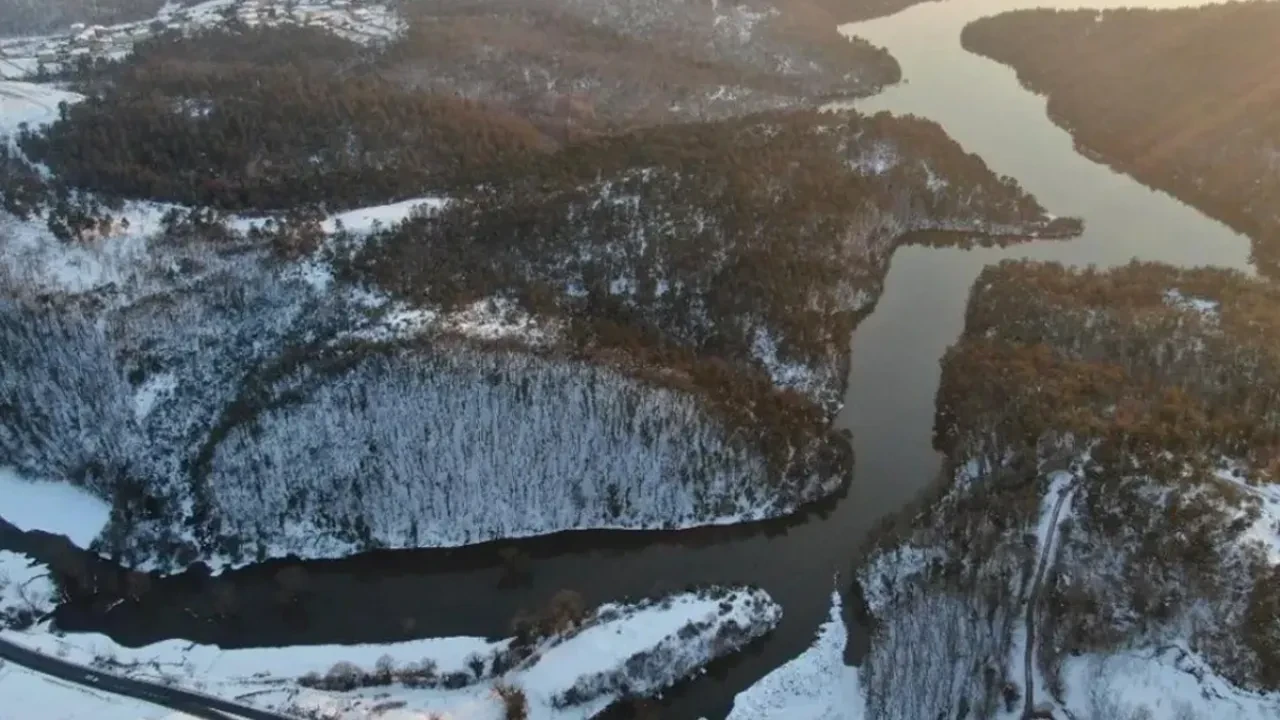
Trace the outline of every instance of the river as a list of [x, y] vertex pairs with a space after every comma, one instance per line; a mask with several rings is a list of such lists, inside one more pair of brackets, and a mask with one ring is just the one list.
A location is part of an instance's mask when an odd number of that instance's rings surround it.
[[[915, 114], [938, 122], [967, 149], [982, 156], [995, 171], [1013, 176], [1053, 213], [1084, 218], [1087, 230], [1079, 239], [1030, 243], [1002, 249], [938, 249], [909, 244], [894, 255], [881, 300], [855, 334], [847, 403], [837, 422], [853, 431], [857, 457], [855, 476], [846, 494], [796, 518], [746, 527], [704, 529], [675, 533], [572, 533], [520, 542], [443, 551], [377, 553], [339, 561], [306, 563], [305, 592], [300, 603], [279, 603], [274, 576], [285, 564], [270, 563], [231, 574], [240, 606], [253, 609], [235, 622], [204, 620], [210, 589], [196, 579], [167, 581], [162, 601], [121, 604], [106, 616], [80, 617], [69, 608], [62, 619], [71, 626], [106, 630], [131, 645], [174, 636], [232, 646], [324, 642], [379, 642], [441, 634], [504, 634], [517, 611], [537, 608], [561, 587], [579, 590], [590, 604], [700, 583], [749, 583], [765, 587], [784, 608], [784, 621], [774, 634], [741, 655], [715, 665], [709, 675], [669, 692], [665, 718], [725, 717], [736, 693], [806, 648], [827, 613], [835, 573], [848, 571], [853, 552], [880, 519], [904, 506], [935, 478], [941, 462], [931, 446], [934, 398], [940, 377], [939, 357], [960, 335], [968, 290], [983, 266], [1017, 256], [1107, 267], [1137, 258], [1181, 265], [1209, 264], [1249, 270], [1248, 240], [1168, 196], [1148, 189], [1075, 152], [1070, 136], [1047, 120], [1044, 100], [1021, 88], [1011, 70], [962, 50], [960, 29], [971, 20], [1022, 5], [1079, 6], [1073, 3], [954, 0], [915, 6], [895, 15], [841, 28], [886, 47], [901, 62], [906, 82], [856, 104], [860, 110]], [[530, 555], [528, 577], [513, 581], [504, 570], [498, 551], [509, 544]]]

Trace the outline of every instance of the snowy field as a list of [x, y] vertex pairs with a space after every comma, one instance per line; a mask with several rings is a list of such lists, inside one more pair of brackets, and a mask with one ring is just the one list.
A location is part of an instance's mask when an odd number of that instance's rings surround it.
[[45, 85], [21, 82], [0, 81], [0, 136], [10, 136], [18, 130], [22, 124], [27, 124], [34, 128], [51, 123], [58, 118], [58, 107], [61, 102], [72, 104], [84, 99], [81, 95]]
[[30, 671], [13, 663], [0, 662], [0, 720], [136, 720], [197, 720], [191, 716], [137, 700], [72, 684]]
[[111, 508], [106, 502], [86, 491], [63, 482], [30, 480], [21, 476], [11, 468], [0, 466], [0, 516], [23, 531], [41, 530], [51, 533], [65, 535], [77, 546], [87, 548], [107, 524]]
[[847, 638], [847, 630], [841, 615], [841, 599], [838, 592], [833, 592], [829, 618], [819, 629], [816, 640], [808, 650], [769, 674], [736, 697], [728, 720], [862, 720], [865, 716], [865, 701], [859, 680], [858, 668], [845, 665], [843, 659]]
[[[419, 720], [437, 714], [461, 720], [502, 720], [506, 715], [498, 687], [521, 688], [534, 720], [570, 720], [592, 717], [625, 693], [650, 695], [698, 671], [706, 662], [734, 651], [772, 630], [781, 619], [781, 608], [761, 590], [736, 588], [682, 593], [661, 600], [601, 606], [574, 630], [543, 640], [509, 669], [495, 674], [492, 669], [515, 641], [466, 637], [437, 638], [382, 645], [339, 645], [227, 650], [175, 640], [135, 649], [125, 648], [98, 634], [57, 635], [44, 623], [25, 631], [0, 630], [3, 639], [73, 662], [146, 681], [176, 686], [267, 709], [335, 720]], [[52, 693], [60, 719], [181, 718], [46, 681], [8, 665], [0, 673], [0, 690], [9, 698]], [[21, 598], [15, 589], [22, 581], [51, 595], [41, 566], [30, 567], [25, 556], [0, 552], [0, 574], [8, 570], [14, 581], [0, 587], [0, 597], [5, 605], [40, 603], [39, 597]], [[361, 688], [347, 691], [311, 689], [297, 682], [305, 676], [315, 681], [359, 677]], [[416, 677], [418, 688], [390, 679], [370, 681], [381, 673], [387, 678]]]
[[1160, 648], [1145, 648], [1104, 655], [1091, 654], [1067, 659], [1062, 670], [1065, 690], [1064, 707], [1076, 718], [1095, 720], [1114, 718], [1148, 718], [1152, 720], [1274, 720], [1280, 717], [1280, 693], [1260, 694], [1244, 691], [1219, 676], [1196, 654], [1179, 645]]

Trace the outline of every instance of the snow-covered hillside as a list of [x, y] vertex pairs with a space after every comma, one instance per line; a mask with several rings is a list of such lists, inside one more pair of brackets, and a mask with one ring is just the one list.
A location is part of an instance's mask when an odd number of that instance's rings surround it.
[[437, 349], [361, 359], [350, 370], [307, 369], [279, 381], [257, 418], [230, 429], [212, 451], [206, 488], [223, 535], [238, 542], [246, 555], [335, 557], [371, 547], [449, 546], [577, 528], [610, 527], [686, 527], [694, 524], [739, 522], [776, 513], [776, 497], [756, 490], [767, 485], [766, 466], [755, 449], [733, 440], [691, 395], [645, 385], [610, 370], [576, 362], [508, 352], [476, 352], [441, 345]]

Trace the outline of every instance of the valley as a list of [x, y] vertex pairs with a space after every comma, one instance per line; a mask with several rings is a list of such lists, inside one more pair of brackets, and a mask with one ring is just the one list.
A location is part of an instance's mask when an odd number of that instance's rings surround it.
[[[433, 710], [475, 717], [513, 717], [519, 693], [529, 717], [712, 717], [913, 718], [955, 712], [1007, 718], [1041, 710], [1080, 717], [1272, 715], [1267, 485], [1265, 399], [1268, 288], [1245, 274], [1176, 267], [1251, 268], [1245, 237], [1083, 155], [1010, 71], [961, 47], [961, 29], [997, 4], [927, 3], [840, 29], [864, 40], [815, 51], [809, 71], [781, 71], [739, 51], [748, 42], [767, 48], [875, 10], [813, 5], [710, 7], [719, 19], [764, 12], [746, 36], [718, 46], [721, 65], [679, 95], [740, 81], [749, 92], [644, 118], [634, 111], [647, 78], [590, 79], [626, 89], [590, 111], [515, 87], [469, 86], [513, 60], [400, 40], [526, 29], [520, 63], [540, 56], [528, 28], [561, 29], [583, 9], [557, 3], [558, 23], [480, 3], [448, 11], [424, 2], [397, 33], [367, 44], [314, 24], [243, 24], [141, 40], [135, 57], [103, 57], [55, 82], [5, 85], [9, 177], [0, 240], [6, 408], [25, 408], [0, 438], [19, 498], [35, 487], [78, 488], [89, 514], [79, 528], [42, 516], [0, 526], [0, 560], [24, 592], [4, 595], [11, 639], [131, 676], [193, 688], [187, 668], [207, 661], [224, 668], [205, 689], [275, 711], [417, 718]], [[683, 48], [700, 8], [678, 30], [634, 9], [590, 22], [653, 47]], [[883, 89], [823, 74], [866, 48], [887, 48], [908, 81]], [[537, 627], [532, 656], [475, 672], [448, 647], [514, 646]], [[418, 155], [402, 164], [373, 143], [414, 115], [426, 117]], [[314, 138], [270, 129], [290, 112], [316, 116]], [[152, 161], [182, 152], [213, 162], [206, 177]], [[1174, 382], [1188, 393], [1150, 407], [1138, 389]], [[424, 659], [469, 679], [422, 687]], [[1151, 527], [1117, 531], [1114, 498]], [[287, 58], [262, 41], [279, 37], [311, 51]], [[422, 84], [412, 64], [427, 59], [445, 72]], [[431, 149], [441, 136], [469, 147], [451, 158]], [[598, 623], [630, 640], [599, 644], [589, 633]], [[1200, 523], [1192, 544], [1166, 523]], [[1153, 451], [1138, 467], [1123, 459], [1136, 446]], [[1085, 583], [1074, 567], [1109, 567]], [[1164, 516], [1146, 507], [1166, 487]]]

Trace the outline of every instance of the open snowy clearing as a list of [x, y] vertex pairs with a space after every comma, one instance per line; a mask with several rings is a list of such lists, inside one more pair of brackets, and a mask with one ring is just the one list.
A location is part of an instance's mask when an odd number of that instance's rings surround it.
[[86, 491], [64, 482], [31, 480], [23, 477], [9, 467], [0, 467], [0, 516], [23, 531], [38, 530], [66, 536], [77, 546], [87, 548], [107, 524], [111, 508], [106, 502]]
[[816, 640], [808, 650], [776, 669], [736, 697], [728, 720], [771, 720], [778, 717], [793, 720], [862, 720], [865, 716], [865, 701], [859, 681], [859, 669], [843, 664], [843, 655], [847, 640], [847, 630], [841, 615], [842, 604], [839, 592], [833, 592], [829, 619], [819, 628]]
[[[434, 213], [445, 207], [449, 201], [445, 198], [436, 196], [424, 196], [392, 203], [358, 208], [333, 214], [320, 222], [324, 232], [335, 233], [339, 228], [358, 235], [368, 234], [381, 230], [388, 229], [418, 213]], [[255, 228], [263, 228], [269, 218], [255, 217], [232, 217], [227, 225], [236, 232], [246, 233]]]
[[[544, 640], [510, 670], [494, 675], [491, 669], [514, 641], [466, 637], [434, 638], [383, 645], [333, 645], [228, 650], [174, 640], [131, 650], [100, 634], [56, 635], [46, 623], [24, 631], [0, 630], [3, 639], [72, 662], [146, 681], [177, 686], [268, 709], [343, 720], [418, 720], [439, 712], [448, 717], [501, 720], [506, 715], [497, 685], [522, 688], [528, 700], [531, 719], [562, 720], [591, 717], [626, 693], [650, 695], [694, 673], [712, 659], [732, 652], [776, 627], [782, 610], [761, 590], [739, 588], [680, 593], [658, 601], [601, 606], [576, 630]], [[31, 567], [26, 556], [0, 552], [0, 572], [8, 571], [13, 579], [0, 594], [5, 605], [50, 609], [53, 595], [40, 566]], [[97, 694], [68, 692], [59, 697], [61, 719], [110, 717]], [[350, 692], [305, 688], [297, 681], [306, 675], [313, 681], [354, 678]], [[38, 678], [0, 675], [19, 692], [39, 692]], [[412, 688], [395, 679], [372, 680], [381, 672], [427, 679]], [[46, 599], [19, 596], [15, 589], [25, 581]], [[177, 715], [138, 713], [127, 718], [169, 718]]]
[[1174, 646], [1138, 649], [1107, 655], [1086, 655], [1067, 659], [1062, 670], [1065, 689], [1065, 708], [1078, 718], [1150, 718], [1156, 720], [1273, 720], [1280, 716], [1280, 693], [1258, 694], [1244, 691], [1217, 675], [1199, 656], [1183, 647]]
[[75, 103], [83, 99], [81, 95], [44, 85], [22, 82], [0, 81], [0, 136], [10, 136], [20, 129], [21, 125], [26, 124], [33, 128], [51, 123], [58, 118], [58, 107], [60, 102]]

